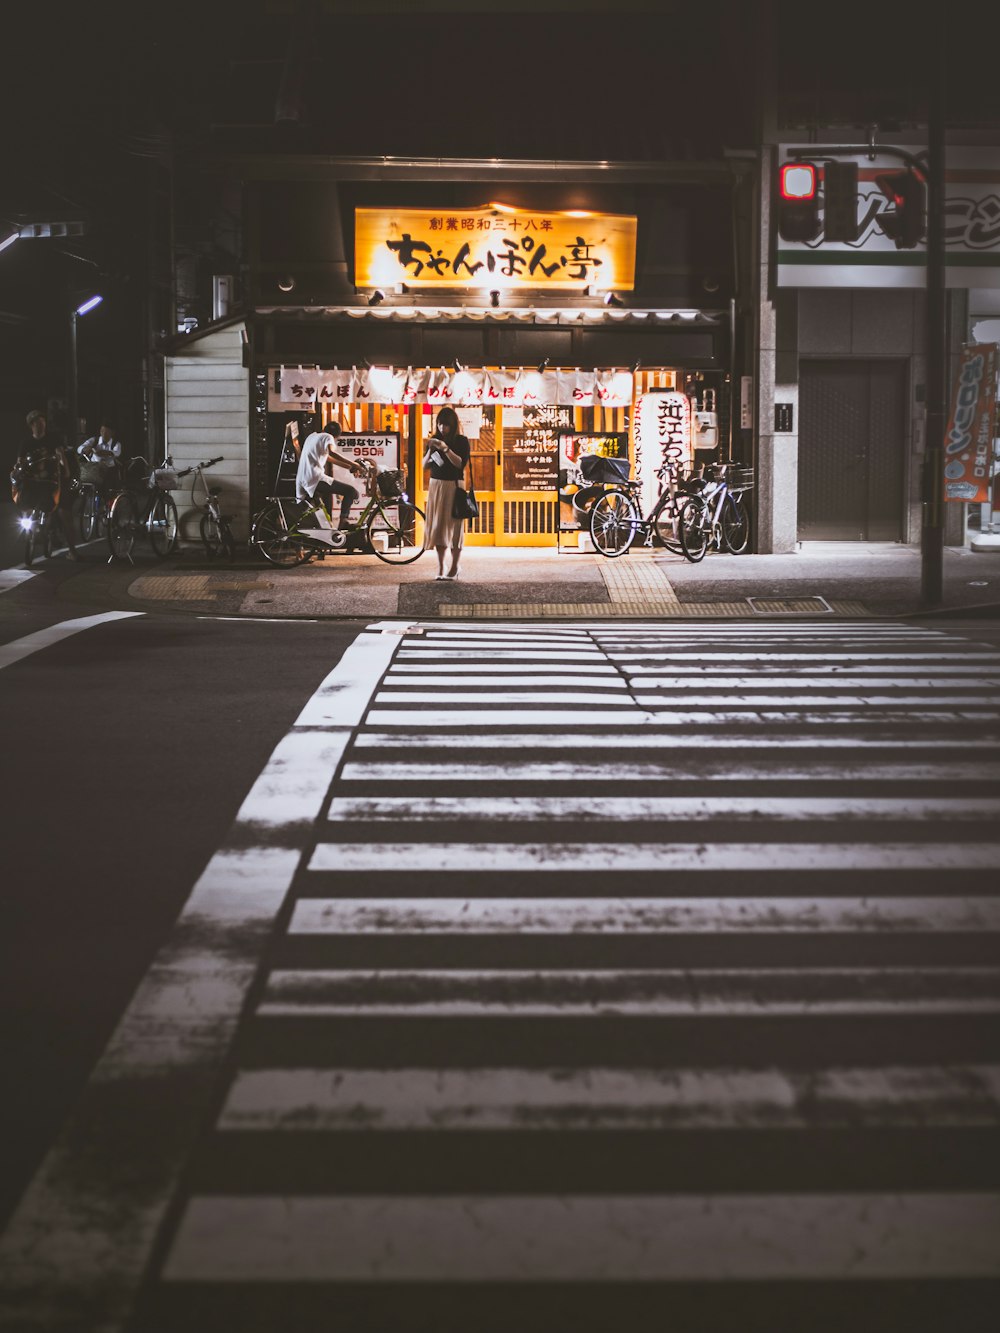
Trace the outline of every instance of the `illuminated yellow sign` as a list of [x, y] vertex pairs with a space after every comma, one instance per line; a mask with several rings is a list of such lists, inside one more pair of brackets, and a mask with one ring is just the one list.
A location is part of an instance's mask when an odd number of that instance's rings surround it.
[[531, 211], [494, 204], [472, 209], [355, 209], [355, 285], [380, 287], [406, 282], [409, 286], [499, 290], [518, 288], [581, 290], [585, 285], [602, 290], [632, 290], [635, 276], [636, 217], [581, 211]]

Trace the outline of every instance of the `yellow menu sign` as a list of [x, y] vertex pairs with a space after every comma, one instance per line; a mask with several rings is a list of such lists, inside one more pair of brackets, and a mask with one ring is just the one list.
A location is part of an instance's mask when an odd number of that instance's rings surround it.
[[441, 287], [498, 290], [517, 288], [580, 290], [587, 285], [603, 290], [632, 290], [635, 276], [636, 217], [583, 211], [528, 211], [497, 203], [474, 209], [355, 209], [355, 285], [379, 287], [403, 283], [415, 287]]

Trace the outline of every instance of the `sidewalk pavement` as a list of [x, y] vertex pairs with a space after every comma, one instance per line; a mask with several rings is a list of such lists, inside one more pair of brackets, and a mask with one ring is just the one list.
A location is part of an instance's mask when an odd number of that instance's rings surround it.
[[[293, 570], [276, 569], [245, 554], [228, 566], [207, 560], [200, 548], [184, 549], [171, 561], [160, 562], [144, 555], [134, 566], [104, 564], [103, 546], [87, 565], [75, 566], [78, 576], [61, 583], [61, 595], [122, 608], [185, 612], [224, 616], [294, 618], [444, 617], [634, 617], [758, 619], [771, 616], [911, 615], [921, 611], [920, 549], [901, 545], [815, 542], [784, 555], [709, 555], [698, 566], [662, 550], [638, 550], [616, 559], [555, 549], [466, 547], [458, 581], [435, 581], [436, 560], [428, 553], [409, 566], [390, 566], [370, 555], [335, 554]], [[1000, 614], [1000, 550], [976, 553], [964, 548], [947, 548], [944, 559], [945, 598], [933, 614]]]

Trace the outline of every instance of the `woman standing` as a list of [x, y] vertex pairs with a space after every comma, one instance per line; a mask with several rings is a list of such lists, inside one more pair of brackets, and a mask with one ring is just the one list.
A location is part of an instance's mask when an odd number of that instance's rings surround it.
[[[454, 409], [446, 406], [439, 411], [434, 432], [426, 442], [423, 464], [430, 472], [426, 502], [426, 547], [434, 547], [437, 553], [439, 569], [436, 579], [454, 579], [458, 577], [460, 556], [464, 538], [463, 520], [452, 517], [454, 498], [470, 457], [469, 440], [459, 433], [459, 421]], [[445, 572], [445, 555], [451, 549], [450, 568]]]

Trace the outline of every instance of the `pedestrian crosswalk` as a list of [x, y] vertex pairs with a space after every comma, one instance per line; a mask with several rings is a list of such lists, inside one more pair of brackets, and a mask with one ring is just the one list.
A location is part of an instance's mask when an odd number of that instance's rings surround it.
[[875, 1307], [921, 1329], [938, 1317], [942, 1292], [968, 1310], [966, 1328], [985, 1326], [986, 1295], [1000, 1279], [1000, 965], [1000, 829], [1000, 654], [939, 630], [890, 625], [583, 626], [426, 627], [402, 640], [351, 743], [301, 862], [286, 920], [239, 1041], [237, 1066], [168, 1248], [155, 1292], [176, 1326], [208, 1308], [248, 1328], [280, 1288], [291, 1326], [326, 1327], [319, 1310], [350, 1311], [350, 1328], [863, 1328]]
[[[248, 998], [211, 1123], [185, 1171], [158, 1245], [134, 1326], [155, 1333], [176, 1329], [571, 1330], [975, 1330], [993, 1327], [1000, 1274], [1000, 653], [964, 634], [890, 623], [440, 624], [400, 633], [372, 688], [359, 674], [317, 693], [279, 757], [276, 781], [250, 797], [242, 816], [276, 856], [297, 858], [290, 890]], [[298, 761], [313, 794], [289, 815]]]

